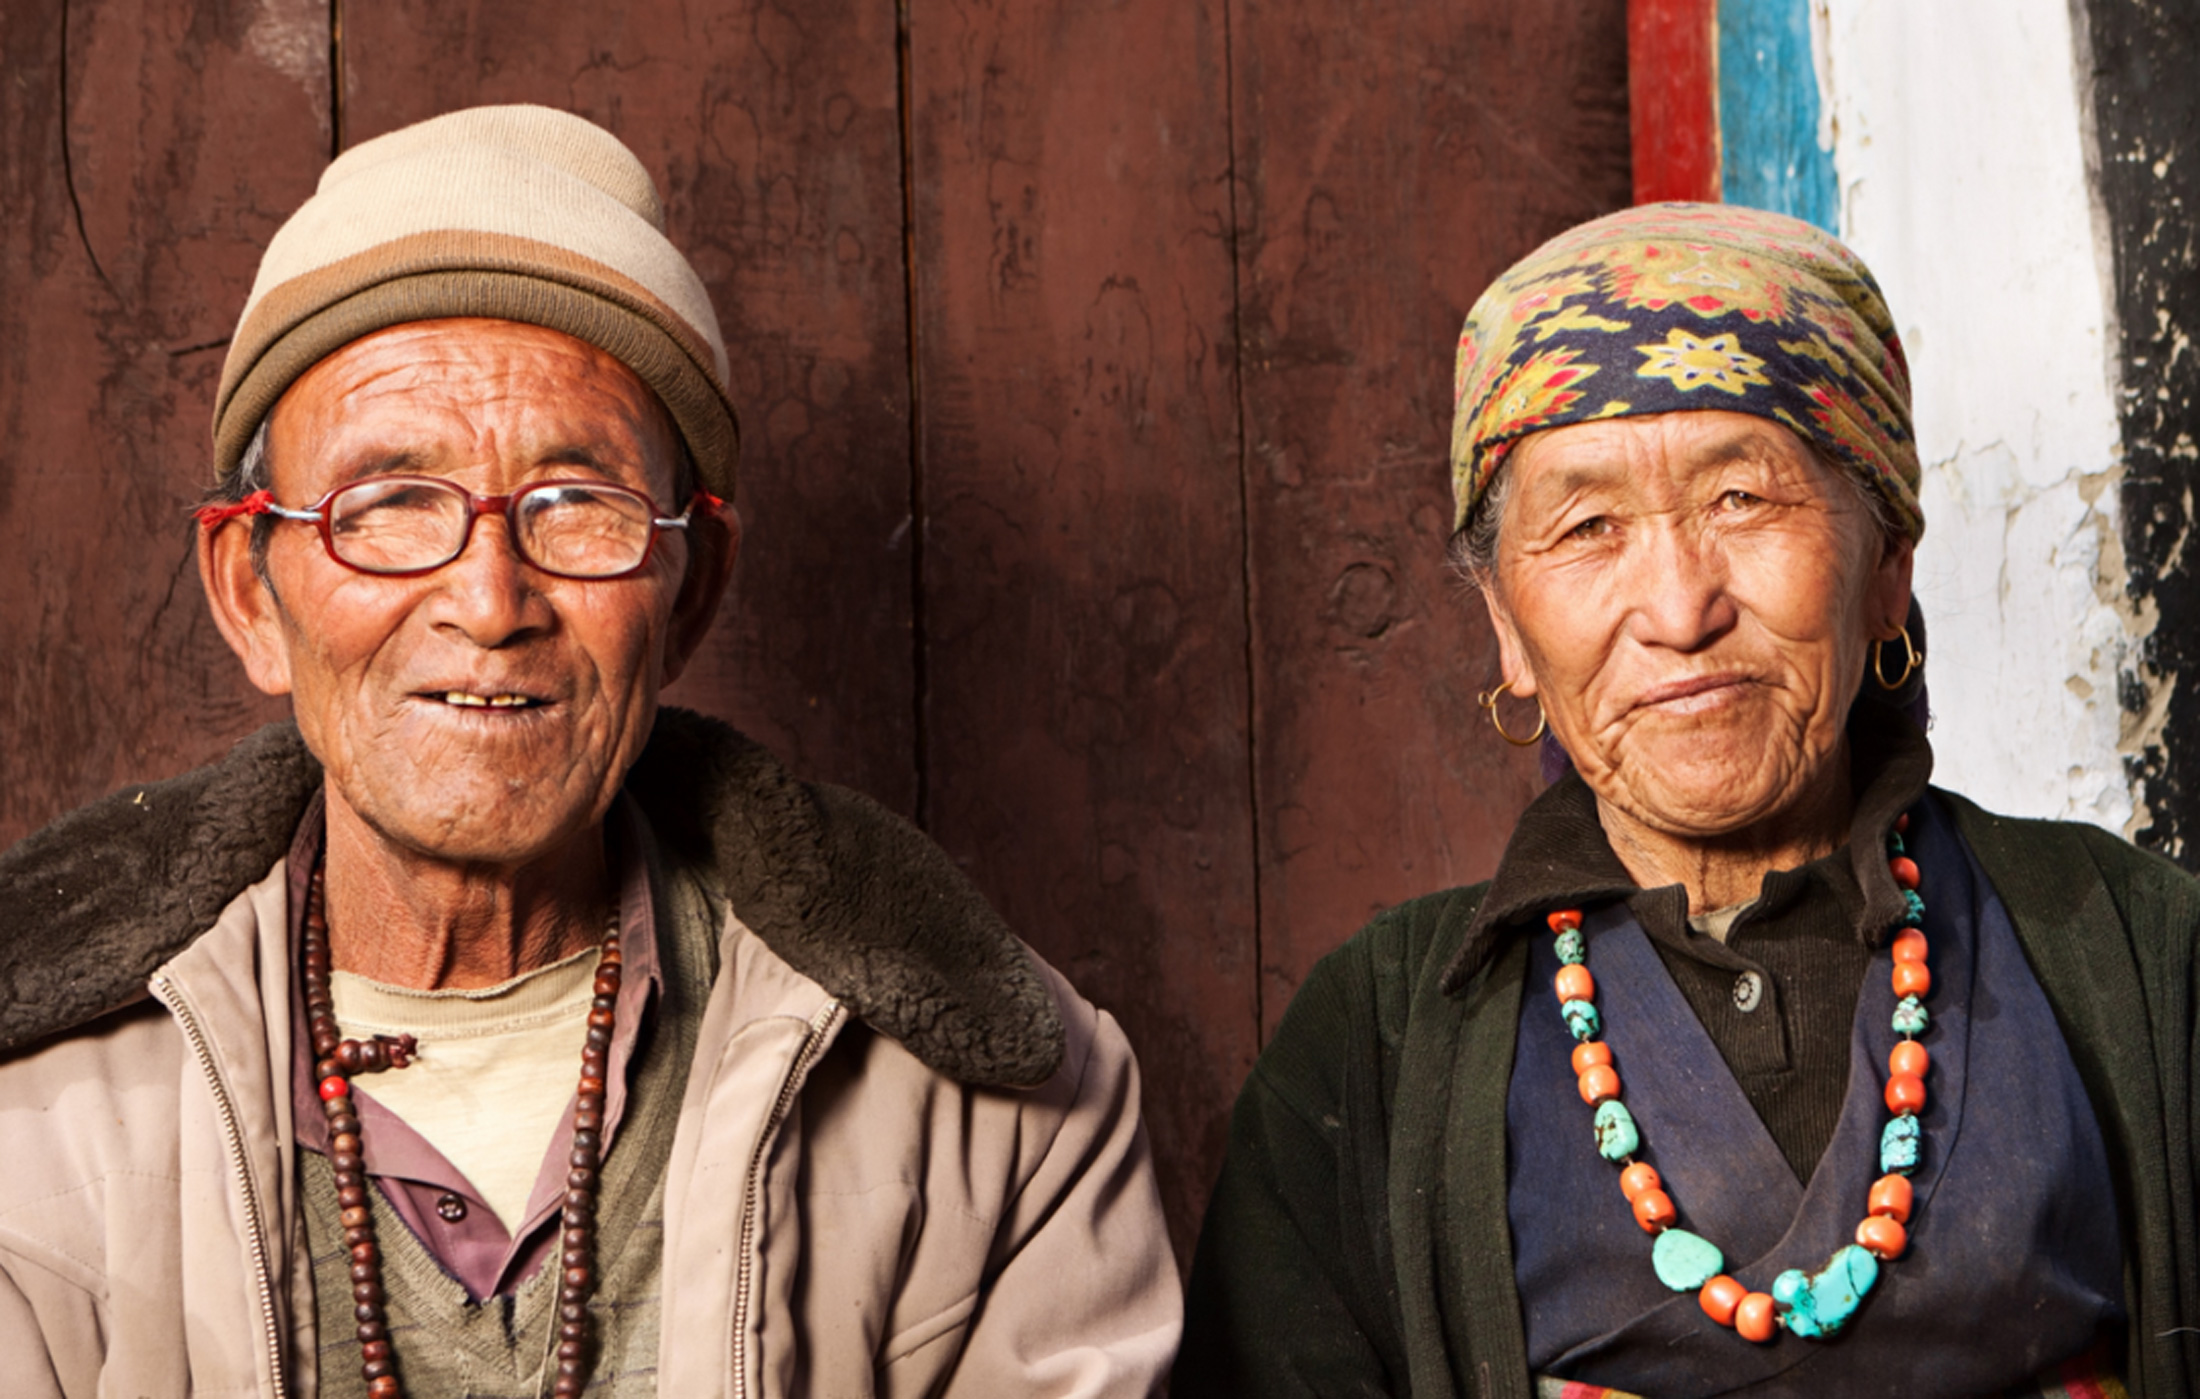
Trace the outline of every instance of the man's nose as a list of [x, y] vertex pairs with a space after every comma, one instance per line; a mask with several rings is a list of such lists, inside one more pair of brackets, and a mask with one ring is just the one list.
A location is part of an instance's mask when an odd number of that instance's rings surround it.
[[436, 625], [459, 632], [475, 645], [485, 648], [499, 647], [550, 625], [551, 610], [538, 585], [542, 576], [521, 556], [504, 515], [486, 511], [475, 518], [460, 554], [437, 571], [438, 591]]

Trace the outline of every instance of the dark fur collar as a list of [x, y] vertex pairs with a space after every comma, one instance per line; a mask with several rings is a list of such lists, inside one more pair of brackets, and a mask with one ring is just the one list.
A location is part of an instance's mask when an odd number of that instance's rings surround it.
[[[626, 786], [648, 815], [669, 861], [709, 870], [734, 909], [774, 952], [933, 1068], [971, 1085], [1028, 1085], [1046, 1080], [1060, 1062], [1065, 1037], [1057, 1008], [1026, 950], [938, 847], [914, 828], [855, 792], [798, 782], [766, 751], [724, 724], [686, 711], [665, 709]], [[284, 855], [321, 774], [293, 725], [284, 722], [254, 733], [221, 762], [168, 781], [125, 789], [57, 821], [0, 855], [0, 1055], [142, 999], [150, 973], [208, 927], [222, 908]]]

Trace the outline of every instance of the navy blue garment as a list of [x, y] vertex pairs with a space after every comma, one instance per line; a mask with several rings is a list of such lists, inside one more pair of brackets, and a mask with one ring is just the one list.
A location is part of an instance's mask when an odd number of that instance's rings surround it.
[[[1558, 966], [1549, 937], [1536, 937], [1508, 1098], [1508, 1210], [1532, 1371], [1667, 1399], [1717, 1395], [1967, 1396], [1999, 1392], [2083, 1351], [2123, 1313], [2122, 1262], [2114, 1191], [2098, 1126], [2058, 1026], [1999, 900], [1945, 813], [1928, 797], [1914, 815], [1908, 847], [1921, 868], [1931, 972], [1928, 1093], [1909, 1252], [1881, 1268], [1878, 1285], [1840, 1337], [1811, 1341], [1781, 1332], [1759, 1347], [1708, 1320], [1694, 1295], [1664, 1289], [1650, 1265], [1651, 1239], [1634, 1221], [1611, 1164], [1600, 1158], [1569, 1060], [1573, 1045], [1549, 988]], [[1758, 1292], [1790, 1266], [1814, 1273], [1853, 1235], [1877, 1176], [1887, 1053], [1894, 1043], [1890, 951], [1876, 953], [1858, 1001], [1846, 1095], [1834, 1137], [1805, 1189], [1797, 1180], [1630, 911], [1620, 903], [1589, 912], [1584, 929], [1605, 1034], [1644, 1142], [1637, 1158], [1657, 1167], [1686, 1227], [1722, 1249], [1728, 1273]]]

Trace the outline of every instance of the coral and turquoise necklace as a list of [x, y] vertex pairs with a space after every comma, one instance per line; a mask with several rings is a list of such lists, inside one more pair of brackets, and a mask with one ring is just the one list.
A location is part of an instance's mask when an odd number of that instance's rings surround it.
[[1921, 1141], [1918, 1114], [1925, 1105], [1929, 1053], [1917, 1040], [1930, 1020], [1922, 1002], [1931, 986], [1917, 864], [1905, 854], [1906, 813], [1888, 836], [1890, 871], [1904, 893], [1905, 908], [1893, 946], [1894, 1030], [1900, 1037], [1890, 1054], [1884, 1098], [1891, 1115], [1879, 1145], [1882, 1176], [1873, 1185], [1853, 1243], [1838, 1248], [1815, 1275], [1789, 1268], [1775, 1279], [1770, 1293], [1752, 1292], [1724, 1271], [1724, 1256], [1710, 1241], [1677, 1226], [1678, 1210], [1653, 1166], [1633, 1159], [1641, 1144], [1638, 1127], [1619, 1097], [1621, 1087], [1610, 1046], [1600, 1038], [1601, 1026], [1578, 908], [1548, 915], [1561, 967], [1553, 981], [1562, 1017], [1577, 1042], [1571, 1058], [1581, 1098], [1595, 1108], [1594, 1129], [1599, 1155], [1621, 1167], [1620, 1185], [1638, 1223], [1655, 1238], [1651, 1260], [1660, 1282], [1677, 1292], [1695, 1291], [1706, 1314], [1751, 1342], [1770, 1342], [1781, 1328], [1803, 1337], [1829, 1337], [1849, 1322], [1878, 1278], [1880, 1261], [1897, 1259], [1906, 1249], [1914, 1196], [1909, 1176], [1918, 1165]]

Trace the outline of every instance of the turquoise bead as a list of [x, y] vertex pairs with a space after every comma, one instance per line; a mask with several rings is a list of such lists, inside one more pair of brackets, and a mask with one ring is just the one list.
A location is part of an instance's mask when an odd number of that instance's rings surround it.
[[1581, 964], [1585, 959], [1585, 943], [1579, 930], [1569, 930], [1557, 936], [1555, 944], [1557, 955], [1560, 963], [1570, 965]]
[[1909, 1174], [1915, 1170], [1920, 1160], [1921, 1134], [1916, 1116], [1902, 1115], [1890, 1119], [1883, 1131], [1880, 1154], [1882, 1174], [1894, 1173]]
[[1906, 845], [1901, 834], [1890, 831], [1887, 838], [1887, 848], [1890, 855], [1900, 855], [1906, 853]]
[[1900, 920], [1902, 927], [1921, 927], [1925, 910], [1922, 898], [1915, 890], [1903, 890], [1905, 909]]
[[1592, 1003], [1579, 999], [1562, 1002], [1561, 1013], [1570, 1031], [1577, 1040], [1587, 1041], [1599, 1033], [1601, 1025], [1599, 1013]]
[[1919, 1035], [1927, 1029], [1930, 1018], [1929, 1013], [1915, 995], [1908, 995], [1899, 1000], [1892, 1017], [1891, 1026], [1895, 1033], [1905, 1035]]
[[1851, 1244], [1839, 1249], [1817, 1275], [1807, 1278], [1800, 1270], [1790, 1269], [1777, 1276], [1770, 1291], [1786, 1328], [1796, 1335], [1811, 1338], [1831, 1335], [1841, 1330], [1852, 1317], [1878, 1279], [1879, 1261], [1863, 1247]]
[[1593, 1124], [1599, 1153], [1604, 1159], [1617, 1163], [1633, 1155], [1640, 1147], [1639, 1132], [1629, 1110], [1618, 1099], [1608, 1099], [1597, 1107]]
[[1653, 1247], [1653, 1266], [1661, 1283], [1678, 1293], [1695, 1291], [1724, 1270], [1723, 1254], [1715, 1245], [1688, 1230], [1670, 1228], [1659, 1234]]

